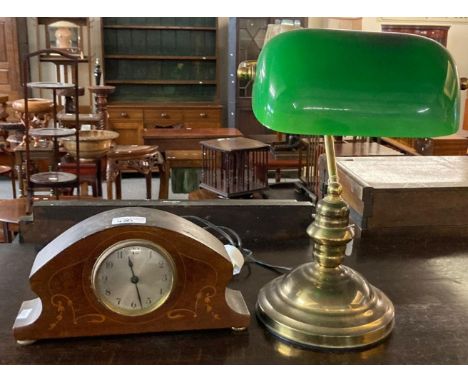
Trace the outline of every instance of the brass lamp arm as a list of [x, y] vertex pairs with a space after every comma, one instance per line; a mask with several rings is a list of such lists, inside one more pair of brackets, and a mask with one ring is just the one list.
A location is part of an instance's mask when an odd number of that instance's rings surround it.
[[237, 70], [237, 75], [238, 79], [250, 81], [255, 79], [255, 75], [257, 62], [256, 60], [247, 60], [240, 62], [240, 63]]
[[327, 168], [329, 176], [329, 182], [330, 184], [339, 182], [337, 171], [335, 152], [334, 145], [334, 137], [330, 135], [325, 135], [324, 138], [325, 148], [327, 163]]

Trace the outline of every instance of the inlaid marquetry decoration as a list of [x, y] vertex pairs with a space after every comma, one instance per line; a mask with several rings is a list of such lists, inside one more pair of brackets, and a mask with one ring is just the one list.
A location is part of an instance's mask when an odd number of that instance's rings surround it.
[[70, 228], [51, 242], [37, 254], [30, 276], [30, 286], [38, 298], [23, 302], [13, 326], [13, 335], [20, 344], [27, 344], [39, 339], [174, 331], [225, 328], [242, 329], [249, 325], [250, 315], [241, 293], [226, 287], [232, 276], [233, 266], [222, 243], [207, 231], [187, 220], [167, 212], [148, 208], [130, 207], [107, 211], [91, 217]]

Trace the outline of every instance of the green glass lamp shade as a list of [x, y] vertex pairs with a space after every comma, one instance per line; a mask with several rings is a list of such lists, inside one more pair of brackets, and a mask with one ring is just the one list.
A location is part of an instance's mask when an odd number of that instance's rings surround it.
[[459, 78], [453, 58], [443, 46], [427, 38], [407, 34], [305, 29], [282, 33], [270, 40], [262, 50], [258, 60], [252, 98], [253, 111], [259, 122], [273, 130], [287, 133], [309, 135], [332, 135], [410, 137], [426, 137], [452, 134], [458, 129], [460, 114]]

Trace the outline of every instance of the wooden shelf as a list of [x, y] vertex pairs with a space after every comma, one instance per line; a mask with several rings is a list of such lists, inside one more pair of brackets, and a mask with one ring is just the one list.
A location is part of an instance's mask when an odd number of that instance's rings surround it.
[[58, 188], [75, 185], [78, 179], [77, 175], [66, 172], [50, 171], [52, 172], [41, 172], [31, 175], [30, 179], [30, 183], [35, 186], [42, 187]]
[[180, 102], [199, 100], [203, 102], [216, 101], [218, 96], [217, 79], [218, 62], [217, 45], [217, 19], [212, 17], [187, 19], [183, 18], [133, 18], [103, 18], [103, 53], [106, 77], [105, 84], [117, 86], [115, 93], [109, 97], [109, 103], [125, 101], [134, 102], [150, 101], [156, 103], [167, 101]]
[[67, 137], [75, 135], [75, 129], [71, 128], [72, 129], [64, 128], [36, 128], [30, 130], [30, 135], [34, 137]]
[[116, 85], [117, 84], [123, 85], [121, 84], [144, 85], [216, 85], [217, 82], [214, 80], [106, 80], [106, 84]]
[[31, 88], [46, 89], [68, 89], [73, 88], [76, 86], [75, 85], [71, 83], [51, 82], [30, 82], [26, 84], [28, 85], [27, 86]]
[[104, 25], [104, 29], [122, 29], [145, 30], [178, 30], [201, 31], [215, 31], [218, 29], [215, 27], [193, 26], [167, 26], [145, 25]]
[[206, 61], [216, 61], [216, 56], [177, 56], [171, 55], [173, 56], [157, 55], [133, 55], [113, 54], [109, 54], [104, 56], [105, 59], [113, 59], [136, 60], [175, 60]]
[[[61, 64], [67, 64], [71, 65], [74, 64], [75, 60], [73, 60], [66, 58], [62, 56], [46, 55], [40, 55], [40, 58], [39, 56], [41, 62], [49, 62]], [[88, 57], [86, 57], [86, 56], [82, 58], [78, 55], [77, 54], [78, 59], [78, 63], [88, 63], [89, 61]]]

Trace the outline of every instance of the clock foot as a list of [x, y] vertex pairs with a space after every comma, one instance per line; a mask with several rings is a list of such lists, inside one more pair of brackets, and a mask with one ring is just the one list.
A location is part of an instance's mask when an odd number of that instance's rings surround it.
[[25, 346], [30, 345], [36, 342], [36, 340], [18, 340], [16, 341], [18, 345]]

